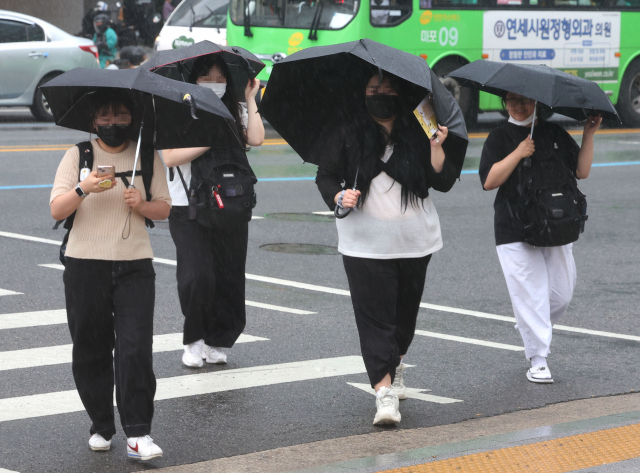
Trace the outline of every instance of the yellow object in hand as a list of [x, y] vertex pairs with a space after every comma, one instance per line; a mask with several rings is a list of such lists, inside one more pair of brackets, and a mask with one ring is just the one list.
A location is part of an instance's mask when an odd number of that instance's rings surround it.
[[110, 188], [112, 185], [112, 181], [109, 179], [105, 179], [107, 180], [100, 181], [98, 185], [103, 188]]

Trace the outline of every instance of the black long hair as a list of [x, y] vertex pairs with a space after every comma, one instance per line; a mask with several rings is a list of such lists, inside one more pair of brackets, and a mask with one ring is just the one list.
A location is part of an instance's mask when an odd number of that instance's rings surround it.
[[241, 106], [235, 95], [235, 91], [233, 78], [226, 63], [217, 56], [213, 55], [199, 57], [195, 62], [189, 75], [188, 81], [193, 84], [197, 84], [197, 80], [201, 77], [206, 76], [214, 65], [217, 65], [226, 79], [226, 93], [220, 98], [233, 117], [235, 122], [235, 132], [243, 148], [247, 148], [247, 141], [244, 127], [241, 118]]
[[371, 182], [380, 172], [380, 159], [385, 153], [387, 145], [394, 145], [393, 157], [387, 163], [393, 167], [395, 179], [401, 183], [401, 205], [404, 210], [410, 204], [415, 207], [422, 202], [418, 195], [418, 190], [429, 186], [425, 181], [427, 177], [425, 169], [430, 161], [430, 145], [429, 140], [413, 113], [415, 106], [406, 91], [407, 87], [401, 80], [392, 75], [382, 73], [382, 78], [389, 78], [392, 88], [398, 93], [400, 108], [395, 119], [390, 135], [385, 128], [374, 120], [365, 105], [366, 85], [371, 77], [380, 74], [376, 69], [363, 85], [361, 105], [352, 122], [351, 134], [355, 137], [356, 142], [347, 165], [350, 175], [355, 175], [358, 167], [358, 187], [361, 192], [360, 205], [364, 204], [368, 195]]

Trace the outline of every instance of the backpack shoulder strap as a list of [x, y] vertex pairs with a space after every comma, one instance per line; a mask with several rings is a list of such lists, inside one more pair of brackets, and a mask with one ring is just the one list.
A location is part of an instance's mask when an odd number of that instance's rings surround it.
[[[79, 150], [79, 154], [78, 181], [80, 181], [81, 170], [86, 167], [90, 170], [93, 168], [94, 155], [92, 143], [89, 141], [85, 141], [76, 144]], [[56, 222], [53, 229], [58, 229], [60, 225], [64, 222], [64, 228], [68, 230], [72, 228], [75, 215], [75, 212], [65, 219]]]

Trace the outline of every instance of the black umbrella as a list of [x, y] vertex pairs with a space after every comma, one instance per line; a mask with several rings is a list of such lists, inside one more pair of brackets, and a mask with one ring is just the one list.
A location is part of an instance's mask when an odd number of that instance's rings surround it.
[[427, 65], [424, 59], [367, 39], [329, 46], [319, 46], [301, 50], [275, 64], [259, 111], [305, 161], [318, 164], [318, 150], [322, 149], [328, 133], [344, 123], [348, 123], [354, 111], [361, 109], [364, 98], [364, 86], [372, 74], [372, 68], [394, 75], [402, 86], [411, 108], [415, 108], [429, 93], [433, 92], [435, 113], [439, 124], [449, 127], [449, 135], [443, 146], [446, 155], [460, 174], [466, 152], [468, 137], [462, 112], [455, 100]]
[[159, 51], [146, 63], [142, 67], [147, 70], [175, 80], [186, 81], [196, 61], [199, 57], [217, 55], [227, 64], [235, 89], [235, 95], [239, 101], [244, 101], [244, 92], [249, 79], [254, 79], [265, 66], [263, 62], [247, 50], [239, 47], [222, 46], [205, 40], [188, 47], [172, 50]]
[[602, 89], [594, 82], [542, 65], [520, 65], [483, 60], [477, 60], [458, 69], [447, 75], [461, 81], [461, 85], [475, 88], [499, 96], [504, 96], [505, 92], [511, 92], [530, 98], [548, 106], [555, 112], [581, 121], [592, 115], [600, 114], [605, 118], [620, 120], [613, 105]]
[[143, 142], [153, 144], [156, 149], [178, 148], [204, 146], [227, 147], [240, 146], [234, 130], [227, 120], [233, 121], [232, 115], [212, 90], [190, 84], [168, 79], [141, 69], [109, 70], [77, 68], [53, 79], [41, 88], [50, 106], [57, 125], [90, 133], [94, 131], [91, 115], [93, 94], [100, 90], [114, 90], [127, 95], [135, 106], [132, 112], [133, 123], [128, 138], [135, 141], [140, 137]]

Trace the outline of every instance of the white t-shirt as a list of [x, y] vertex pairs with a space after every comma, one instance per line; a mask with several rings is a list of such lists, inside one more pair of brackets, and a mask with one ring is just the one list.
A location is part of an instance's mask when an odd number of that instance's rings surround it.
[[[177, 170], [174, 167], [174, 178], [171, 182], [169, 171], [167, 168], [167, 181], [169, 190], [172, 200], [172, 206], [189, 206], [188, 197]], [[185, 181], [187, 189], [190, 187], [191, 177], [191, 162], [179, 166]], [[248, 118], [248, 113], [246, 103], [240, 103], [241, 107], [241, 113], [240, 117], [244, 127], [247, 128]]]
[[[369, 193], [363, 207], [353, 211], [345, 218], [336, 220], [339, 239], [338, 251], [344, 255], [355, 257], [378, 259], [420, 258], [433, 253], [443, 247], [439, 218], [430, 196], [423, 200], [418, 199], [417, 205], [413, 206], [409, 203], [404, 211], [401, 202], [401, 184], [382, 171], [371, 183]], [[386, 163], [393, 153], [393, 146], [388, 146], [382, 159]]]

